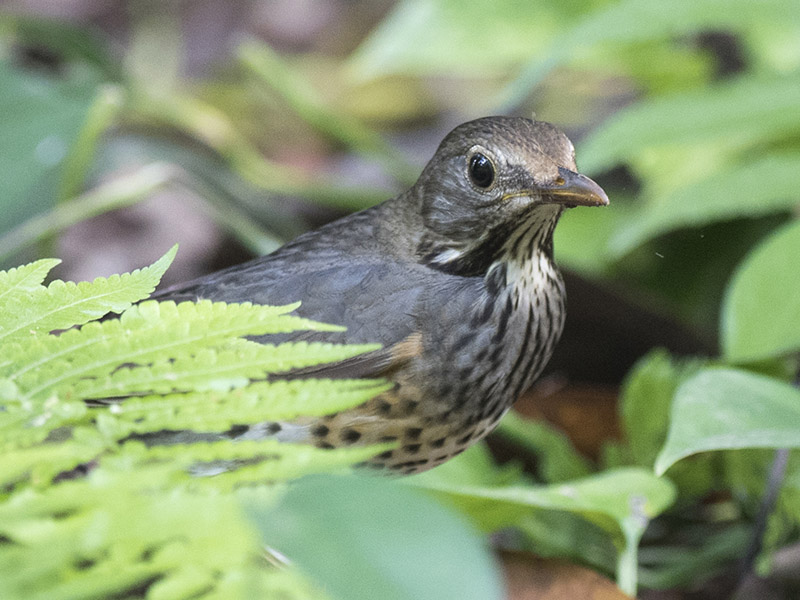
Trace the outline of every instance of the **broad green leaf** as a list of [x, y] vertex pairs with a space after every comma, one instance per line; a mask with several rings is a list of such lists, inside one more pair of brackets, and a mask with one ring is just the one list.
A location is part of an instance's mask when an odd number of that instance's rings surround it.
[[450, 497], [467, 512], [479, 518], [481, 509], [491, 503], [506, 503], [522, 507], [575, 512], [594, 522], [621, 541], [622, 525], [628, 521], [639, 519], [643, 523], [656, 516], [669, 507], [674, 499], [674, 489], [669, 481], [656, 477], [646, 470], [637, 468], [622, 468], [568, 482], [543, 486], [481, 487], [439, 483], [434, 472], [420, 474], [409, 481], [415, 484]]
[[748, 362], [782, 355], [800, 349], [800, 278], [798, 274], [798, 258], [800, 254], [800, 221], [795, 221], [775, 232], [749, 254], [735, 272], [726, 292], [722, 307], [721, 326], [721, 342], [723, 354], [730, 362]]
[[416, 475], [411, 482], [440, 495], [471, 516], [478, 524], [487, 524], [486, 514], [496, 515], [489, 523], [492, 529], [514, 525], [527, 511], [536, 510], [565, 511], [577, 514], [603, 529], [611, 536], [620, 552], [617, 570], [618, 582], [625, 592], [635, 593], [636, 554], [639, 541], [649, 521], [674, 503], [676, 491], [670, 481], [656, 477], [647, 470], [636, 468], [624, 468], [609, 471], [570, 482], [546, 486], [530, 486], [484, 487], [456, 484], [437, 481], [435, 471]]
[[776, 379], [731, 368], [714, 368], [701, 371], [678, 388], [673, 402], [670, 428], [666, 442], [656, 461], [655, 472], [663, 473], [678, 460], [700, 452], [748, 448], [771, 448], [800, 447], [800, 390]]
[[48, 78], [14, 69], [6, 62], [0, 60], [0, 116], [0, 150], [0, 195], [4, 208], [0, 216], [0, 232], [6, 231], [26, 218], [50, 208], [55, 200], [56, 177], [71, 146], [78, 134], [94, 97], [96, 81]]
[[682, 227], [698, 227], [719, 221], [745, 217], [754, 217], [791, 209], [800, 203], [800, 152], [760, 155], [749, 162], [742, 164], [734, 163], [726, 164], [722, 169], [714, 170], [706, 177], [687, 186], [678, 188], [665, 196], [652, 199], [635, 214], [628, 215], [628, 224], [622, 227], [614, 234], [609, 246], [615, 255], [621, 255], [647, 240], [654, 237]]
[[655, 350], [639, 361], [628, 375], [622, 391], [621, 402], [621, 417], [626, 439], [630, 447], [631, 454], [636, 464], [645, 467], [651, 467], [666, 438], [669, 425], [669, 416], [674, 394], [680, 383], [695, 373], [702, 365], [701, 361], [674, 361], [665, 350]]
[[498, 428], [498, 432], [511, 441], [536, 454], [539, 463], [537, 470], [545, 482], [549, 483], [560, 482], [585, 476], [590, 473], [589, 461], [577, 452], [565, 434], [543, 422], [521, 418], [515, 411], [509, 411], [501, 421]]
[[[57, 233], [75, 224], [109, 211], [133, 204], [152, 194], [176, 178], [180, 170], [175, 166], [162, 163], [153, 163], [144, 166], [138, 170], [112, 179], [83, 194], [58, 203], [54, 208], [29, 219], [0, 236], [0, 261], [16, 254], [24, 248], [53, 236]], [[85, 157], [77, 156], [74, 168], [65, 174], [71, 181], [65, 180], [63, 185], [81, 185], [80, 178], [84, 176], [82, 161]], [[78, 153], [89, 151], [83, 146]]]
[[45, 288], [39, 287], [29, 291], [18, 290], [25, 293], [7, 294], [0, 299], [0, 314], [5, 315], [0, 327], [0, 340], [4, 343], [25, 338], [37, 333], [44, 333], [83, 324], [111, 312], [121, 312], [132, 304], [147, 297], [155, 288], [177, 252], [176, 245], [151, 266], [121, 275], [113, 275], [108, 278], [97, 277], [93, 282], [74, 283], [55, 280]]
[[[680, 384], [694, 374], [708, 362], [700, 358], [680, 359], [671, 357], [665, 350], [654, 350], [641, 359], [633, 368], [624, 381], [620, 402], [621, 423], [624, 434], [624, 439], [604, 447], [605, 466], [635, 465], [651, 469], [666, 439], [670, 423], [669, 418], [674, 395]], [[685, 499], [703, 497], [718, 486], [719, 463], [710, 456], [705, 456], [686, 464], [678, 464], [670, 473], [670, 479], [676, 487], [680, 496]]]
[[540, 2], [535, 5], [509, 0], [482, 0], [466, 3], [449, 0], [405, 0], [396, 5], [392, 11], [368, 37], [351, 57], [350, 67], [357, 77], [364, 78], [383, 76], [388, 73], [407, 73], [415, 75], [442, 73], [472, 77], [502, 73], [531, 55], [542, 51], [574, 8], [563, 3]]
[[291, 487], [277, 506], [267, 510], [251, 505], [250, 512], [267, 546], [277, 549], [334, 598], [342, 600], [426, 600], [490, 600], [503, 598], [499, 574], [481, 538], [466, 523], [417, 490], [389, 480], [352, 477], [316, 477], [302, 480]]
[[605, 251], [613, 234], [628, 221], [634, 212], [629, 202], [632, 198], [612, 194], [610, 206], [595, 210], [583, 209], [569, 210], [560, 220], [554, 232], [554, 244], [555, 256], [558, 263], [572, 270], [590, 277], [600, 277], [606, 273], [614, 257]]
[[756, 3], [746, 0], [696, 0], [692, 2], [669, 3], [652, 0], [625, 0], [615, 3], [610, 3], [587, 15], [580, 15], [574, 27], [556, 38], [543, 53], [530, 53], [531, 60], [521, 73], [501, 94], [501, 104], [506, 107], [518, 105], [549, 72], [587, 48], [600, 43], [628, 44], [654, 39], [669, 39], [709, 30], [746, 31], [754, 28], [755, 23], [768, 24], [776, 22], [800, 23], [800, 12], [793, 0], [766, 0]]
[[709, 88], [695, 89], [639, 102], [617, 113], [579, 145], [577, 152], [583, 169], [589, 172], [596, 172], [608, 169], [616, 165], [637, 160], [651, 148], [666, 147], [688, 148], [698, 144], [718, 143], [736, 147], [747, 147], [779, 137], [788, 137], [800, 131], [800, 119], [797, 115], [797, 107], [800, 103], [800, 76], [792, 75], [781, 77], [757, 77], [749, 75]]

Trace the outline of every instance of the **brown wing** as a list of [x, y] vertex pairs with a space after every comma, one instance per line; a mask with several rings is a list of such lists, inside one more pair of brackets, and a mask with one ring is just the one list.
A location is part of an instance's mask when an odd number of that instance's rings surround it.
[[422, 352], [422, 337], [420, 333], [413, 333], [398, 343], [370, 352], [346, 359], [341, 361], [294, 370], [284, 375], [275, 376], [282, 379], [309, 378], [314, 377], [337, 378], [354, 378], [391, 377], [392, 373], [401, 368], [408, 363]]

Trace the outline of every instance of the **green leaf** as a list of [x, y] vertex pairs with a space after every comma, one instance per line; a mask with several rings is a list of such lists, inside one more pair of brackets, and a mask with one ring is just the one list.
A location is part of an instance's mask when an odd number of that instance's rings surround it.
[[[5, 542], [0, 549], [0, 595], [4, 598], [48, 599], [130, 597], [152, 590], [152, 597], [162, 597], [157, 590], [182, 589], [191, 595], [217, 593], [226, 598], [262, 597], [260, 579], [266, 574], [257, 567], [259, 548], [233, 494], [200, 494], [178, 490], [158, 491], [149, 485], [158, 481], [158, 473], [146, 470], [106, 471], [87, 479], [67, 481], [38, 492], [27, 490], [0, 504], [0, 532]], [[258, 497], [263, 501], [270, 496], [262, 490]], [[194, 573], [193, 583], [186, 580], [186, 573]]]
[[36, 290], [42, 287], [42, 283], [49, 272], [62, 261], [58, 259], [42, 259], [31, 263], [4, 271], [0, 271], [0, 301], [8, 294], [31, 292]]
[[775, 379], [730, 368], [714, 368], [703, 370], [680, 386], [673, 402], [671, 422], [667, 440], [656, 461], [655, 467], [656, 473], [663, 473], [678, 460], [700, 452], [731, 449], [800, 447], [800, 390]]
[[380, 347], [376, 345], [342, 345], [338, 344], [297, 342], [278, 344], [265, 344], [238, 339], [222, 348], [188, 348], [145, 366], [128, 366], [111, 371], [107, 375], [79, 381], [62, 392], [67, 395], [80, 397], [85, 399], [117, 397], [122, 395], [165, 394], [176, 391], [195, 392], [217, 391], [223, 392], [246, 385], [250, 380], [265, 379], [268, 375], [319, 364], [340, 361]]
[[[308, 444], [294, 445], [271, 439], [228, 440], [222, 433], [232, 426], [325, 415], [354, 407], [388, 388], [388, 384], [373, 380], [313, 379], [270, 380], [270, 374], [348, 359], [377, 345], [344, 346], [305, 342], [262, 345], [237, 336], [290, 332], [304, 329], [336, 331], [343, 329], [289, 315], [298, 304], [276, 307], [249, 304], [142, 302], [126, 310], [120, 318], [88, 323], [53, 335], [49, 330], [105, 303], [115, 308], [149, 294], [174, 254], [174, 249], [149, 269], [84, 285], [61, 282], [45, 287], [40, 284], [56, 261], [46, 260], [0, 273], [0, 300], [4, 307], [29, 305], [24, 335], [8, 331], [0, 360], [0, 568], [0, 597], [56, 600], [79, 597], [96, 598], [146, 596], [157, 600], [178, 597], [250, 598], [279, 594], [288, 600], [317, 599], [323, 596], [296, 571], [278, 572], [262, 563], [252, 528], [244, 521], [238, 499], [245, 496], [261, 508], [276, 499], [284, 482], [309, 474], [344, 471], [392, 447], [388, 444], [324, 450]], [[284, 437], [304, 441], [308, 420], [284, 425]], [[21, 329], [19, 311], [2, 310], [0, 324]], [[84, 402], [107, 393], [118, 399], [103, 406]], [[148, 434], [146, 444], [131, 433]]]
[[0, 341], [6, 343], [25, 338], [37, 333], [45, 333], [82, 324], [101, 317], [109, 312], [121, 312], [135, 302], [147, 297], [155, 288], [177, 252], [176, 245], [151, 266], [128, 273], [107, 278], [98, 277], [92, 282], [73, 283], [55, 280], [47, 288], [39, 287], [29, 291], [17, 290], [25, 293], [7, 294], [0, 299], [0, 313], [6, 316], [0, 326]]
[[7, 431], [0, 430], [0, 434], [5, 442], [0, 459], [0, 484], [5, 489], [10, 489], [15, 484], [28, 478], [32, 479], [41, 485], [51, 482], [54, 477], [62, 472], [67, 472], [95, 458], [103, 449], [97, 445], [69, 441], [61, 444], [44, 444], [33, 447], [13, 448], [9, 443], [12, 437], [7, 435]]
[[620, 540], [622, 522], [635, 518], [647, 520], [659, 514], [674, 501], [674, 490], [669, 481], [656, 477], [647, 470], [636, 468], [622, 468], [568, 482], [544, 486], [516, 486], [489, 488], [474, 486], [462, 486], [439, 484], [433, 472], [421, 474], [410, 480], [416, 485], [451, 496], [464, 508], [470, 508], [468, 512], [479, 516], [481, 507], [489, 503], [507, 503], [525, 507], [576, 512], [602, 527]]
[[797, 268], [797, 258], [800, 254], [800, 221], [795, 221], [776, 231], [750, 253], [738, 267], [727, 289], [722, 306], [721, 325], [721, 338], [722, 352], [729, 362], [748, 362], [782, 355], [800, 349], [800, 279]]
[[674, 395], [680, 383], [695, 373], [704, 364], [701, 360], [689, 361], [676, 361], [664, 350], [654, 350], [636, 364], [628, 375], [624, 384], [621, 397], [621, 417], [626, 439], [630, 447], [631, 454], [636, 464], [645, 467], [652, 466], [666, 438], [669, 425], [669, 417]]
[[410, 185], [416, 180], [418, 169], [414, 167], [376, 132], [355, 119], [351, 118], [324, 102], [305, 80], [298, 77], [298, 69], [292, 67], [278, 54], [262, 43], [249, 42], [242, 45], [238, 52], [241, 63], [261, 81], [277, 92], [302, 119], [329, 137], [362, 154], [381, 160], [391, 172]]
[[682, 227], [697, 227], [720, 221], [746, 217], [756, 217], [776, 212], [790, 210], [800, 202], [800, 152], [761, 155], [746, 164], [729, 163], [722, 168], [711, 172], [708, 177], [672, 191], [662, 197], [651, 198], [636, 215], [629, 215], [628, 224], [617, 231], [608, 245], [616, 256], [623, 254], [649, 239]]
[[[178, 176], [179, 170], [175, 166], [158, 162], [146, 165], [135, 171], [112, 179], [79, 196], [60, 202], [53, 208], [29, 219], [0, 236], [0, 261], [14, 255], [25, 247], [54, 235], [70, 226], [109, 211], [134, 204], [163, 187]], [[80, 164], [66, 176], [76, 178], [82, 176]], [[63, 185], [71, 185], [69, 181]], [[80, 152], [86, 151], [83, 147]]]
[[649, 521], [670, 506], [675, 498], [675, 488], [669, 481], [655, 476], [647, 470], [636, 468], [624, 468], [609, 471], [570, 482], [546, 486], [528, 486], [484, 487], [439, 482], [434, 471], [414, 476], [411, 482], [443, 496], [480, 523], [487, 523], [486, 514], [496, 515], [491, 522], [492, 530], [504, 526], [511, 526], [529, 510], [555, 510], [576, 513], [609, 533], [620, 551], [618, 567], [618, 583], [627, 594], [635, 591], [636, 552], [639, 541]]
[[614, 257], [606, 251], [610, 240], [616, 231], [623, 227], [634, 214], [626, 194], [614, 194], [609, 191], [612, 197], [610, 206], [601, 210], [570, 210], [562, 216], [554, 233], [554, 242], [555, 256], [558, 263], [572, 270], [592, 278], [602, 277], [608, 270]]
[[536, 454], [539, 464], [537, 469], [543, 480], [549, 483], [560, 482], [585, 476], [590, 473], [589, 461], [577, 452], [566, 435], [546, 423], [522, 418], [514, 411], [509, 411], [501, 421], [498, 428], [498, 432], [511, 441]]
[[499, 574], [482, 540], [468, 525], [419, 491], [389, 480], [352, 477], [316, 477], [304, 479], [292, 486], [276, 507], [267, 510], [251, 505], [250, 511], [266, 545], [280, 551], [332, 596], [341, 600], [426, 600], [476, 600], [499, 599], [503, 597]]
[[8, 63], [0, 61], [0, 114], [5, 115], [0, 121], [0, 180], [0, 194], [4, 209], [0, 217], [0, 234], [23, 220], [51, 207], [55, 199], [55, 176], [61, 168], [69, 149], [78, 135], [94, 96], [96, 82], [65, 79], [47, 78], [13, 69]]
[[319, 379], [302, 379], [290, 381], [260, 382], [252, 383], [246, 387], [228, 392], [192, 392], [128, 399], [113, 407], [112, 413], [125, 425], [124, 432], [157, 432], [165, 429], [215, 432], [224, 431], [235, 425], [253, 425], [267, 421], [292, 419], [299, 416], [313, 416], [329, 414], [354, 407], [367, 401], [387, 389], [387, 384], [375, 380]]
[[441, 73], [473, 77], [483, 75], [496, 75], [546, 47], [547, 41], [553, 37], [559, 21], [565, 21], [569, 13], [567, 6], [542, 1], [535, 6], [513, 0], [482, 0], [466, 3], [449, 0], [406, 0], [397, 4], [392, 11], [359, 47], [350, 59], [350, 69], [360, 78], [384, 76], [388, 73], [409, 73], [415, 75], [427, 75]]
[[517, 78], [509, 84], [501, 95], [501, 102], [504, 107], [516, 106], [554, 69], [586, 49], [600, 43], [629, 44], [656, 39], [670, 39], [709, 30], [751, 31], [757, 22], [765, 25], [777, 22], [800, 23], [800, 13], [791, 0], [766, 0], [756, 3], [745, 0], [696, 0], [692, 2], [667, 3], [650, 0], [625, 0], [617, 3], [610, 3], [587, 15], [579, 15], [573, 28], [553, 40], [548, 49], [541, 53], [530, 53], [530, 61]]
[[623, 163], [637, 163], [653, 148], [666, 147], [686, 148], [695, 145], [715, 143], [737, 148], [743, 148], [780, 137], [788, 137], [800, 130], [800, 121], [797, 117], [797, 107], [800, 102], [800, 77], [796, 75], [780, 77], [759, 77], [748, 75], [713, 87], [696, 89], [638, 102], [617, 113], [591, 134], [579, 147], [577, 151], [583, 169], [588, 172], [599, 172]]
[[207, 301], [181, 303], [148, 301], [132, 306], [118, 319], [88, 323], [80, 329], [71, 329], [58, 336], [39, 335], [10, 346], [6, 357], [9, 363], [0, 366], [0, 372], [18, 384], [24, 399], [42, 399], [54, 390], [62, 390], [87, 378], [106, 378], [113, 371], [125, 364], [145, 364], [198, 352], [202, 349], [225, 343], [238, 336], [288, 332], [301, 329], [340, 330], [340, 326], [329, 326], [286, 314], [294, 309], [298, 304], [281, 307], [241, 304], [214, 303]]
[[[670, 424], [669, 418], [675, 392], [680, 384], [692, 376], [701, 368], [707, 365], [708, 361], [699, 358], [681, 359], [671, 357], [666, 351], [658, 349], [650, 352], [637, 363], [626, 377], [620, 399], [621, 423], [625, 438], [615, 444], [606, 446], [604, 455], [606, 467], [632, 464], [651, 469], [666, 439]], [[677, 465], [670, 473], [670, 478], [683, 499], [703, 497], [719, 485], [718, 473], [719, 463], [711, 456], [702, 456], [690, 463]]]
[[161, 485], [166, 489], [174, 487], [209, 491], [213, 493], [230, 492], [244, 484], [251, 485], [289, 481], [310, 474], [345, 471], [354, 464], [368, 460], [391, 446], [387, 444], [326, 450], [306, 444], [291, 444], [268, 439], [264, 440], [240, 440], [235, 442], [227, 439], [217, 441], [181, 444], [177, 453], [174, 447], [160, 445], [146, 447], [140, 442], [128, 442], [124, 444], [122, 456], [108, 459], [104, 464], [110, 469], [124, 470], [133, 467], [140, 471], [151, 469], [158, 473], [150, 487], [154, 489], [161, 477]]

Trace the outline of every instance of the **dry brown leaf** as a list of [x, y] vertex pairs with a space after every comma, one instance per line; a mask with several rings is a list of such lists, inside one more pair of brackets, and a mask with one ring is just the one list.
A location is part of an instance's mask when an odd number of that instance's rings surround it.
[[544, 380], [521, 397], [515, 405], [515, 409], [522, 415], [528, 418], [547, 421], [565, 432], [577, 450], [588, 457], [596, 459], [600, 452], [603, 442], [609, 439], [620, 439], [620, 429], [617, 408], [618, 388], [601, 385], [558, 385], [558, 381]]
[[522, 552], [503, 552], [501, 556], [509, 600], [631, 600], [631, 597], [625, 594], [609, 579], [590, 569], [560, 560], [542, 558]]

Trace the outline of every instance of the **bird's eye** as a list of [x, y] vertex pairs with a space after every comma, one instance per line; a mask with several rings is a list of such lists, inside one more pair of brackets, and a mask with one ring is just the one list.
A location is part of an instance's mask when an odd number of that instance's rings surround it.
[[476, 153], [470, 158], [468, 172], [470, 179], [475, 186], [482, 188], [489, 188], [494, 181], [495, 173], [494, 167], [490, 159], [480, 153]]

